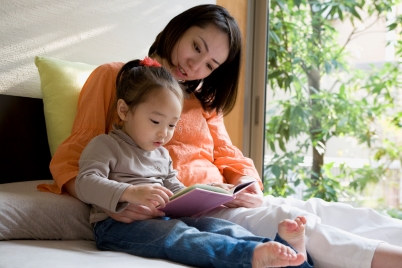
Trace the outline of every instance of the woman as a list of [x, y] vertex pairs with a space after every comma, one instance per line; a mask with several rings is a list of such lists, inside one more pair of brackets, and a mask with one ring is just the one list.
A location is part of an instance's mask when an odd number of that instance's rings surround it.
[[[214, 183], [226, 187], [248, 180], [257, 180], [257, 184], [227, 205], [231, 208], [219, 208], [209, 212], [205, 215], [226, 219], [241, 225], [257, 235], [272, 237], [277, 231], [275, 227], [281, 220], [302, 215], [306, 217], [308, 222], [306, 233], [307, 249], [310, 253], [317, 267], [397, 267], [402, 261], [402, 222], [381, 216], [370, 209], [355, 209], [344, 204], [328, 203], [315, 199], [305, 201], [268, 197], [263, 197], [261, 180], [251, 160], [244, 157], [240, 151], [232, 145], [223, 123], [223, 115], [231, 110], [236, 100], [241, 51], [241, 38], [239, 29], [234, 19], [222, 8], [216, 5], [202, 5], [190, 9], [173, 18], [156, 39], [149, 51], [149, 56], [159, 61], [183, 84], [186, 94], [182, 116], [172, 140], [166, 146], [171, 156], [179, 178], [186, 186], [195, 183]], [[94, 137], [100, 134], [109, 132], [116, 119], [116, 114], [112, 113], [114, 100], [116, 75], [124, 63], [110, 63], [98, 67], [89, 77], [83, 88], [79, 99], [77, 115], [71, 135], [56, 151], [50, 166], [56, 185], [40, 185], [41, 190], [48, 190], [58, 193], [64, 191], [76, 197], [75, 188], [75, 180], [78, 170], [78, 160], [85, 145]], [[127, 209], [118, 214], [106, 212], [117, 221], [128, 222], [162, 216], [162, 212], [131, 204]], [[391, 244], [382, 243], [378, 239]]]
[[148, 58], [128, 62], [121, 69], [116, 80], [116, 107], [120, 122], [108, 133], [93, 138], [82, 152], [79, 162], [79, 172], [76, 178], [76, 192], [79, 199], [92, 205], [90, 221], [93, 225], [94, 238], [98, 249], [111, 250], [149, 258], [161, 258], [192, 266], [203, 267], [271, 267], [286, 266], [312, 268], [313, 264], [305, 249], [304, 236], [305, 217], [301, 217], [291, 220], [283, 221], [278, 227], [278, 234], [273, 241], [267, 238], [255, 236], [250, 232], [236, 224], [225, 220], [209, 217], [198, 218], [182, 217], [171, 219], [164, 217], [132, 222], [128, 224], [117, 221], [107, 216], [101, 207], [115, 212], [120, 211], [129, 203], [140, 204], [154, 208], [156, 203], [163, 207], [172, 195], [186, 188], [177, 178], [177, 172], [173, 169], [168, 150], [162, 146], [172, 138], [183, 108], [183, 91], [174, 77], [157, 62]]

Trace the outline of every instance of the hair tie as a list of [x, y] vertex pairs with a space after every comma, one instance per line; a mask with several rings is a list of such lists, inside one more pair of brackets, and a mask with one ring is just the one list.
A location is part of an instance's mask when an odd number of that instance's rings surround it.
[[154, 60], [153, 59], [149, 57], [145, 57], [144, 59], [139, 62], [139, 64], [143, 66], [154, 67], [162, 67], [162, 66], [158, 61]]

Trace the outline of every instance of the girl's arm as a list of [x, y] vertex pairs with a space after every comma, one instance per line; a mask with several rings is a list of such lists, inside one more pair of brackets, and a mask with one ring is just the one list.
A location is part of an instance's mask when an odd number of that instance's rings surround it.
[[103, 134], [92, 139], [84, 150], [79, 161], [79, 172], [76, 179], [76, 192], [79, 199], [86, 203], [92, 204], [115, 213], [119, 213], [125, 210], [129, 203], [148, 207], [154, 211], [159, 204], [162, 208], [169, 200], [169, 196], [173, 195], [171, 191], [161, 185], [151, 183], [147, 184], [133, 185], [127, 183], [123, 180], [114, 180], [109, 178], [112, 171], [115, 176], [122, 176], [126, 177], [130, 170], [125, 167], [133, 163], [131, 157], [125, 156], [118, 142], [109, 135]]
[[116, 172], [115, 169], [117, 163], [123, 160], [118, 157], [121, 155], [119, 146], [115, 140], [108, 135], [104, 134], [96, 137], [90, 141], [82, 153], [79, 162], [79, 172], [76, 178], [76, 185], [75, 183], [77, 197], [83, 202], [116, 212], [120, 212], [124, 210], [128, 203], [119, 202], [122, 194], [130, 185], [130, 184], [109, 179], [111, 171]]

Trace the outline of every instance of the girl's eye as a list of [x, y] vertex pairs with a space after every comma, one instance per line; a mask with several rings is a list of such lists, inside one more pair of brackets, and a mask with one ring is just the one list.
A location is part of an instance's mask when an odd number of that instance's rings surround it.
[[177, 126], [175, 125], [169, 125], [169, 127], [174, 128]]
[[209, 64], [207, 64], [207, 68], [211, 71], [213, 71], [214, 68]]
[[156, 121], [151, 119], [151, 122], [155, 124], [159, 124], [160, 123]]

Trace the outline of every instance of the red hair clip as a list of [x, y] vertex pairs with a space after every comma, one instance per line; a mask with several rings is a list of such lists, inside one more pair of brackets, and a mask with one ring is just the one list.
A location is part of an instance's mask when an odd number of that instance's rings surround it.
[[145, 57], [144, 59], [140, 61], [140, 65], [152, 67], [161, 67], [162, 65], [158, 62], [149, 57]]

